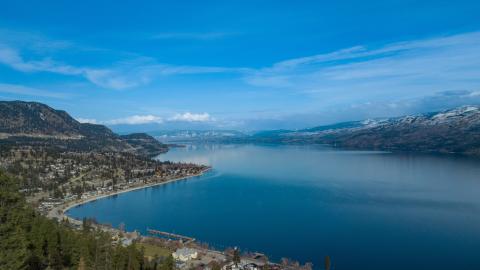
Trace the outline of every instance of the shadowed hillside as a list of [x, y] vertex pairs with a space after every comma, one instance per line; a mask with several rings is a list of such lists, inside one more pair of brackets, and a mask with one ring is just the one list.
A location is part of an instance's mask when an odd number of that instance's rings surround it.
[[162, 144], [147, 134], [137, 134], [122, 136], [115, 134], [108, 128], [102, 125], [83, 123], [77, 121], [64, 111], [54, 109], [46, 105], [37, 102], [9, 101], [0, 101], [0, 145], [27, 145], [41, 147], [54, 147], [71, 151], [100, 151], [127, 152], [149, 156], [153, 156], [168, 151], [167, 145]]

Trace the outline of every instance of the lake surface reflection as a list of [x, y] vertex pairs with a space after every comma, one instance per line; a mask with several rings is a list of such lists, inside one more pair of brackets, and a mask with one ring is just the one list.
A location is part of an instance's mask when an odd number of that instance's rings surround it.
[[285, 256], [303, 262], [311, 261], [317, 269], [321, 268], [324, 256], [330, 255], [335, 269], [480, 269], [480, 160], [463, 157], [384, 153], [380, 152], [344, 151], [315, 146], [223, 145], [191, 145], [184, 148], [176, 148], [157, 158], [164, 160], [191, 162], [211, 165], [214, 169], [206, 175], [165, 185], [135, 191], [89, 203], [70, 210], [69, 214], [75, 217], [94, 217], [100, 222], [115, 225], [124, 222], [128, 230], [136, 229], [145, 232], [147, 227], [191, 236], [217, 247], [238, 246], [243, 250], [260, 251], [277, 260]]

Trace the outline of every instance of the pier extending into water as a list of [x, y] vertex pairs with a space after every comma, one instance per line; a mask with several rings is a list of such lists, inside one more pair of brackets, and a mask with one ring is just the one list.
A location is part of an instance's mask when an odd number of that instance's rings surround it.
[[184, 244], [187, 244], [195, 241], [195, 238], [185, 236], [177, 234], [161, 231], [147, 228], [147, 232], [152, 235], [159, 236], [170, 239], [179, 240]]

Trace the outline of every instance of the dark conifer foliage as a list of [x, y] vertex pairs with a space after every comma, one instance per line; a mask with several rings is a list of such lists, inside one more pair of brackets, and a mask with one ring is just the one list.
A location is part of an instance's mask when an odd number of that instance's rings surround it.
[[133, 269], [172, 269], [173, 265], [169, 263], [164, 265], [146, 261], [141, 250], [133, 244], [127, 247], [112, 243], [111, 235], [91, 228], [84, 230], [73, 230], [65, 224], [55, 222], [35, 212], [25, 201], [24, 197], [18, 191], [17, 180], [0, 171], [0, 269], [10, 270], [17, 269], [88, 269]]

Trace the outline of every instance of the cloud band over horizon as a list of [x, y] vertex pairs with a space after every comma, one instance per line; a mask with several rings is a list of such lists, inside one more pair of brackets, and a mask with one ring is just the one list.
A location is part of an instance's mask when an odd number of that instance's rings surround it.
[[[398, 104], [406, 104], [404, 100], [419, 100], [449, 91], [479, 91], [480, 85], [480, 31], [436, 36], [372, 46], [363, 44], [319, 54], [287, 59], [260, 66], [219, 66], [203, 65], [162, 63], [154, 57], [137, 54], [118, 53], [116, 60], [93, 64], [78, 58], [74, 63], [69, 63], [70, 57], [60, 57], [65, 54], [73, 54], [84, 46], [70, 41], [52, 40], [39, 36], [31, 37], [43, 44], [40, 49], [26, 42], [29, 34], [22, 33], [22, 42], [15, 38], [15, 32], [0, 31], [0, 36], [7, 34], [9, 38], [0, 39], [0, 64], [6, 69], [33, 77], [58, 76], [59, 81], [70, 81], [76, 78], [75, 83], [103, 95], [116, 96], [115, 91], [108, 93], [109, 89], [132, 93], [120, 95], [142, 95], [147, 103], [151, 101], [148, 96], [153, 94], [160, 100], [179, 93], [173, 107], [165, 107], [171, 112], [159, 114], [154, 106], [136, 113], [127, 113], [114, 110], [111, 117], [101, 117], [108, 120], [99, 120], [88, 113], [78, 119], [87, 122], [115, 125], [166, 124], [175, 122], [196, 123], [215, 123], [219, 126], [226, 126], [246, 128], [257, 126], [252, 122], [263, 123], [267, 126], [284, 126], [280, 121], [288, 122], [287, 127], [312, 125], [314, 115], [319, 124], [364, 115], [370, 117], [390, 116], [400, 113], [399, 108], [408, 113], [414, 110]], [[33, 80], [26, 84], [0, 80], [0, 94], [68, 100], [83, 94], [69, 88], [69, 93], [51, 89], [47, 84], [36, 85]], [[106, 53], [103, 48], [84, 50], [93, 57]], [[193, 36], [165, 35], [159, 39], [197, 38]], [[463, 103], [478, 102], [476, 96], [464, 96]], [[191, 113], [187, 111], [207, 111], [214, 113]], [[198, 101], [189, 96], [200, 97]], [[237, 107], [239, 112], [232, 113]]]

